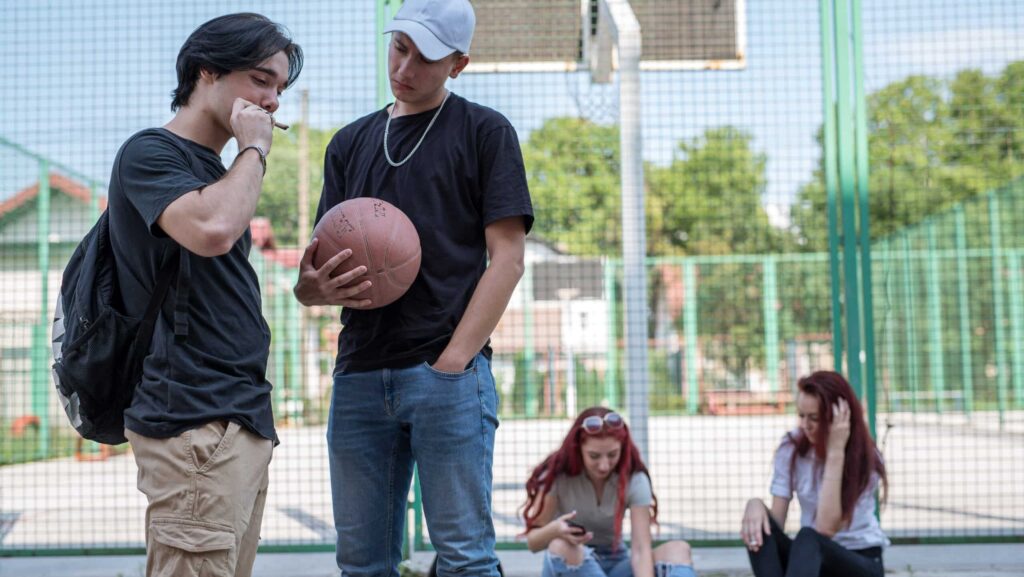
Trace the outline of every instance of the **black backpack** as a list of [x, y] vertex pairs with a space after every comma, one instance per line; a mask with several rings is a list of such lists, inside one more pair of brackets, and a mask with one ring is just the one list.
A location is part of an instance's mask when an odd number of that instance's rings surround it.
[[187, 283], [180, 282], [187, 276], [177, 274], [179, 269], [188, 267], [186, 249], [179, 248], [180, 258], [169, 258], [159, 273], [157, 283], [142, 317], [130, 317], [120, 310], [116, 265], [111, 245], [108, 213], [104, 212], [76, 249], [65, 268], [55, 311], [52, 336], [54, 360], [53, 375], [58, 395], [72, 425], [83, 438], [114, 446], [125, 442], [123, 412], [129, 405], [142, 373], [142, 362], [149, 351], [156, 320], [171, 282], [178, 276], [179, 290], [175, 305], [175, 336], [182, 339], [187, 335]]
[[[54, 362], [52, 372], [58, 395], [72, 425], [83, 438], [114, 446], [125, 442], [123, 412], [130, 405], [136, 386], [141, 380], [143, 360], [149, 352], [155, 325], [170, 285], [177, 278], [177, 292], [174, 309], [174, 337], [181, 342], [188, 334], [187, 306], [190, 281], [189, 252], [179, 246], [177, 258], [172, 254], [158, 272], [155, 288], [141, 317], [127, 316], [121, 308], [122, 295], [118, 287], [117, 268], [111, 243], [108, 211], [104, 211], [97, 222], [77, 246], [64, 271], [55, 309], [52, 336]], [[193, 165], [193, 154], [183, 147]]]

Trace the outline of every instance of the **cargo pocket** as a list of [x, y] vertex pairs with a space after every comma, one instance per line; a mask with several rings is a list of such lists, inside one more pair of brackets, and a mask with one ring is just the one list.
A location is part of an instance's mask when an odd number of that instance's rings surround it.
[[230, 528], [180, 519], [154, 519], [150, 526], [150, 536], [153, 541], [150, 556], [155, 576], [195, 577], [231, 577], [234, 573], [233, 550], [235, 546], [235, 534]]

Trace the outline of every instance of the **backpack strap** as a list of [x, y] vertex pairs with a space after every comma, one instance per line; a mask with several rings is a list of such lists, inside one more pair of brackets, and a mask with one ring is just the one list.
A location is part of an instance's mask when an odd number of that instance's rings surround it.
[[180, 246], [177, 270], [177, 290], [174, 309], [174, 334], [177, 342], [182, 342], [188, 337], [188, 305], [190, 292], [191, 276], [189, 252], [184, 248]]
[[179, 270], [180, 262], [170, 258], [169, 261], [158, 274], [157, 278], [157, 282], [137, 331], [137, 335], [152, 335], [161, 306], [165, 299], [172, 281], [175, 277]]
[[[175, 340], [180, 343], [185, 341], [189, 332], [188, 306], [191, 286], [191, 271], [189, 251], [183, 246], [179, 245], [179, 254], [177, 270], [178, 275], [177, 280], [173, 320]], [[198, 177], [199, 171], [199, 161], [194, 152], [188, 146], [182, 145], [176, 138], [170, 139], [185, 155], [194, 174]]]

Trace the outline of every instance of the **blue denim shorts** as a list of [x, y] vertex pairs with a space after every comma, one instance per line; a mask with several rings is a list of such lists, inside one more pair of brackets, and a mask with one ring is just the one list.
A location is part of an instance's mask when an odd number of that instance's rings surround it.
[[[584, 561], [579, 565], [570, 565], [560, 556], [546, 552], [542, 570], [542, 577], [632, 577], [633, 574], [629, 549], [624, 544], [615, 549], [608, 547], [584, 547]], [[655, 564], [655, 577], [697, 577], [692, 566], [659, 562]]]

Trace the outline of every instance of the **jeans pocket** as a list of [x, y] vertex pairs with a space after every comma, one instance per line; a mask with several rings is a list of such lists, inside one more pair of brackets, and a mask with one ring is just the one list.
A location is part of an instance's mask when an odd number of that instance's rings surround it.
[[424, 361], [421, 365], [429, 372], [438, 377], [451, 380], [456, 380], [461, 379], [475, 372], [477, 363], [476, 357], [474, 357], [469, 364], [466, 369], [460, 372], [448, 372], [439, 370], [435, 368], [428, 362]]
[[229, 577], [233, 575], [232, 551], [235, 546], [235, 534], [229, 527], [220, 527], [205, 523], [199, 523], [184, 519], [154, 519], [149, 528], [152, 541], [149, 553], [156, 575], [208, 577]]

